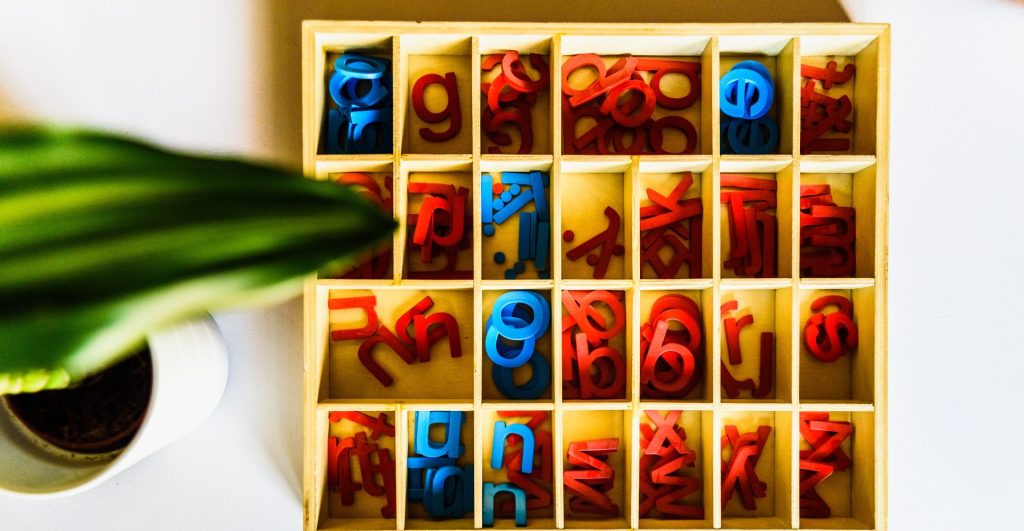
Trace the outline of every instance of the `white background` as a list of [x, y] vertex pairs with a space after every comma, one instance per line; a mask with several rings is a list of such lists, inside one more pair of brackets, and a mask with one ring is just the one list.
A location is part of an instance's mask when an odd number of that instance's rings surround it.
[[[1019, 522], [1024, 483], [1019, 480], [1020, 443], [1024, 438], [1018, 403], [1024, 388], [1020, 342], [1022, 283], [1021, 195], [1024, 191], [1024, 3], [1010, 0], [849, 0], [844, 3], [853, 20], [893, 23], [890, 278], [890, 521], [892, 529], [1009, 529]], [[282, 31], [279, 17], [303, 18], [288, 9], [241, 1], [92, 2], [0, 0], [0, 119], [25, 118], [84, 123], [133, 132], [178, 147], [245, 154], [296, 165], [299, 153], [297, 78], [282, 78], [299, 70], [279, 48], [297, 49], [298, 27], [287, 23]], [[295, 301], [276, 308], [218, 315], [232, 351], [231, 380], [222, 404], [209, 422], [192, 434], [96, 490], [62, 501], [31, 502], [0, 497], [0, 530], [298, 530], [301, 522], [301, 400], [300, 305]]]

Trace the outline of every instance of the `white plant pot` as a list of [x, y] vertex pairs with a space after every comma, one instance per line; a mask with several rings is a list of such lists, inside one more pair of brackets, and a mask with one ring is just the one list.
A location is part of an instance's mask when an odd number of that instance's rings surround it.
[[113, 459], [100, 462], [62, 457], [50, 449], [43, 448], [39, 441], [27, 435], [19, 420], [6, 408], [0, 408], [0, 492], [37, 498], [63, 496], [87, 490], [107, 480], [198, 427], [210, 416], [223, 395], [228, 375], [227, 351], [219, 330], [211, 318], [205, 317], [148, 336], [153, 372], [152, 392], [142, 425], [130, 443]]

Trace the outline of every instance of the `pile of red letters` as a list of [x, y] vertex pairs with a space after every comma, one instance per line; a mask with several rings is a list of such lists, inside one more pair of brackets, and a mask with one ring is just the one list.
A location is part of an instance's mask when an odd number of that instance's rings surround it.
[[583, 514], [594, 514], [610, 517], [619, 517], [620, 507], [613, 502], [608, 493], [614, 488], [615, 469], [607, 462], [610, 455], [619, 450], [619, 438], [609, 438], [569, 443], [567, 454], [567, 467], [563, 474], [565, 488], [570, 494], [568, 499], [571, 512], [576, 515]]
[[[685, 296], [677, 294], [667, 294], [658, 298], [652, 305], [648, 321], [641, 326], [641, 371], [640, 380], [642, 398], [678, 399], [684, 398], [694, 391], [702, 379], [704, 363], [704, 348], [700, 308], [695, 302]], [[669, 329], [672, 323], [677, 323], [683, 327], [678, 330]]]
[[772, 391], [774, 376], [775, 354], [775, 343], [774, 332], [762, 332], [760, 336], [759, 367], [759, 377], [757, 383], [753, 379], [735, 380], [727, 365], [740, 365], [744, 362], [740, 344], [740, 334], [743, 327], [753, 324], [754, 320], [753, 314], [747, 313], [737, 318], [728, 314], [738, 310], [738, 301], [734, 300], [723, 303], [721, 309], [723, 328], [727, 350], [727, 359], [723, 359], [721, 363], [721, 376], [722, 386], [728, 398], [738, 398], [741, 391], [750, 391], [753, 397], [758, 398], [768, 397]]
[[[472, 270], [456, 270], [460, 252], [472, 250], [472, 210], [469, 203], [470, 190], [465, 187], [457, 187], [451, 184], [412, 182], [408, 185], [409, 193], [424, 195], [417, 213], [408, 213], [407, 222], [411, 236], [408, 241], [409, 261], [418, 260], [418, 268], [410, 268], [408, 278], [425, 279], [472, 279]], [[445, 263], [439, 270], [431, 266], [435, 258], [444, 256]], [[420, 267], [431, 267], [427, 270]]]
[[[361, 195], [378, 206], [381, 210], [389, 215], [393, 215], [392, 178], [389, 174], [384, 177], [384, 187], [387, 192], [387, 197], [385, 197], [378, 182], [369, 174], [360, 172], [348, 172], [336, 177], [336, 182], [353, 187]], [[392, 247], [390, 243], [385, 243], [373, 250], [356, 265], [340, 273], [337, 277], [347, 279], [383, 279], [392, 277]]]
[[856, 228], [854, 207], [840, 207], [834, 202], [829, 184], [816, 184], [800, 186], [800, 265], [801, 275], [815, 277], [854, 277], [856, 263], [855, 252]]
[[[703, 210], [700, 198], [682, 198], [693, 185], [693, 175], [689, 172], [680, 173], [679, 182], [666, 197], [652, 188], [647, 188], [646, 195], [653, 204], [640, 207], [641, 271], [644, 278], [648, 278], [648, 269], [652, 270], [658, 279], [673, 279], [680, 278], [680, 272], [684, 263], [687, 267], [687, 278], [702, 278], [702, 218]], [[672, 251], [667, 261], [663, 259], [663, 250], [667, 244]]]
[[640, 484], [639, 517], [644, 518], [650, 516], [656, 510], [660, 516], [683, 519], [703, 519], [705, 514], [702, 501], [698, 499], [695, 504], [685, 502], [686, 498], [700, 492], [702, 486], [698, 471], [685, 475], [684, 469], [695, 469], [697, 454], [686, 445], [686, 431], [678, 424], [682, 411], [669, 411], [663, 418], [657, 411], [645, 411], [645, 415], [653, 422], [653, 426], [644, 422], [640, 424], [642, 454], [639, 462]]
[[529, 54], [529, 62], [538, 75], [537, 79], [531, 79], [517, 51], [508, 51], [503, 53], [491, 54], [484, 57], [480, 65], [484, 72], [489, 72], [500, 66], [500, 73], [490, 81], [481, 83], [481, 89], [484, 95], [484, 103], [482, 117], [482, 131], [492, 145], [487, 146], [487, 152], [493, 154], [502, 154], [502, 146], [512, 146], [512, 138], [501, 130], [505, 124], [510, 124], [518, 130], [521, 140], [516, 154], [528, 154], [532, 152], [534, 140], [532, 110], [537, 101], [537, 93], [548, 87], [550, 83], [549, 65], [542, 55], [533, 53]]
[[331, 341], [362, 340], [358, 350], [358, 358], [363, 365], [384, 387], [393, 385], [393, 378], [371, 357], [374, 347], [381, 344], [389, 348], [408, 364], [430, 361], [430, 351], [433, 344], [447, 336], [452, 358], [462, 356], [460, 330], [454, 316], [445, 312], [425, 313], [435, 304], [430, 296], [426, 296], [398, 318], [394, 326], [395, 333], [381, 323], [376, 311], [376, 295], [328, 299], [329, 310], [341, 310], [362, 309], [366, 316], [366, 324], [360, 328], [342, 329], [331, 329]]
[[[380, 510], [382, 517], [394, 519], [396, 508], [396, 469], [390, 450], [377, 443], [382, 437], [395, 437], [395, 426], [388, 422], [388, 413], [382, 412], [375, 418], [360, 412], [344, 411], [336, 411], [329, 414], [329, 421], [335, 424], [345, 419], [369, 429], [346, 437], [328, 437], [327, 487], [331, 490], [339, 492], [343, 506], [352, 506], [355, 502], [355, 494], [362, 489], [371, 497], [385, 497], [386, 503]], [[353, 460], [358, 464], [360, 482], [356, 482], [354, 477]]]
[[[671, 112], [685, 109], [695, 104], [701, 93], [700, 71], [702, 64], [696, 62], [623, 56], [609, 68], [601, 56], [590, 53], [573, 56], [564, 63], [562, 69], [562, 116], [563, 150], [565, 154], [692, 154], [698, 147], [697, 131], [693, 124], [683, 116], [668, 113], [655, 120], [656, 108]], [[687, 77], [690, 87], [687, 94], [676, 97], [670, 96], [663, 91], [661, 85], [665, 75], [678, 74]], [[571, 74], [582, 68], [596, 69], [596, 79], [585, 87], [578, 89], [572, 87], [569, 81]], [[665, 145], [665, 129], [678, 130], [685, 138], [685, 145], [671, 152]], [[577, 124], [585, 120], [595, 124], [577, 137]]]
[[[721, 508], [725, 510], [734, 493], [739, 491], [743, 508], [748, 511], [756, 511], [756, 498], [766, 498], [768, 485], [758, 477], [756, 467], [772, 430], [771, 426], [759, 426], [756, 432], [740, 433], [737, 426], [727, 424], [724, 428], [725, 434], [721, 439], [721, 447], [723, 451]], [[729, 458], [725, 459], [725, 448], [729, 449]]]
[[848, 422], [830, 421], [828, 412], [806, 412], [800, 414], [800, 433], [810, 449], [800, 451], [800, 515], [805, 518], [827, 518], [831, 516], [831, 509], [816, 491], [816, 486], [836, 472], [849, 469], [853, 461], [840, 445], [851, 436], [854, 427]]
[[774, 210], [777, 204], [776, 192], [778, 183], [773, 179], [749, 177], [741, 175], [721, 174], [721, 203], [728, 205], [729, 254], [724, 263], [724, 267], [733, 270], [739, 276], [746, 277], [769, 278], [777, 276], [777, 259], [778, 225]]
[[[601, 290], [589, 291], [567, 291], [562, 291], [562, 303], [565, 310], [562, 322], [563, 397], [567, 399], [625, 399], [627, 369], [623, 353], [610, 345], [611, 340], [622, 333], [626, 320], [623, 302], [624, 293]], [[603, 303], [612, 316], [610, 320], [600, 311], [598, 303]]]
[[849, 118], [853, 110], [853, 105], [849, 96], [844, 95], [838, 98], [831, 97], [825, 93], [816, 90], [819, 82], [824, 90], [830, 89], [835, 85], [842, 85], [851, 80], [855, 72], [855, 65], [851, 63], [845, 65], [842, 71], [838, 71], [836, 61], [829, 61], [825, 68], [805, 64], [801, 64], [801, 77], [808, 79], [801, 91], [801, 126], [800, 143], [801, 153], [806, 154], [824, 151], [848, 151], [851, 147], [851, 138], [833, 137], [825, 137], [825, 133], [834, 132], [850, 135], [854, 123]]

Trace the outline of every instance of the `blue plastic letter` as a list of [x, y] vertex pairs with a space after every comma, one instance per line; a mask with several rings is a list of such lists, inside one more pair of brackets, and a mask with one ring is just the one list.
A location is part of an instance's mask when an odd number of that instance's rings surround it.
[[507, 424], [503, 421], [497, 421], [494, 426], [491, 457], [491, 468], [496, 469], [502, 469], [506, 437], [511, 434], [517, 435], [523, 439], [523, 443], [522, 472], [527, 474], [532, 473], [535, 445], [533, 432], [525, 424]]
[[527, 523], [526, 508], [526, 494], [523, 490], [508, 483], [497, 485], [491, 482], [485, 482], [483, 485], [483, 525], [490, 527], [494, 526], [494, 500], [497, 494], [501, 492], [510, 492], [514, 497], [516, 527], [525, 527]]
[[[415, 426], [414, 453], [427, 457], [437, 458], [445, 456], [451, 458], [459, 457], [466, 449], [460, 444], [461, 430], [463, 419], [463, 411], [417, 411], [415, 415]], [[434, 424], [443, 424], [447, 424], [446, 439], [443, 444], [435, 445], [430, 439], [430, 427]]]

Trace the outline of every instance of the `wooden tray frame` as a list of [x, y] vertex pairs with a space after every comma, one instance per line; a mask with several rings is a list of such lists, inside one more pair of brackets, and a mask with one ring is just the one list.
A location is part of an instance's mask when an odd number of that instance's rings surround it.
[[[483, 290], [540, 289], [556, 294], [563, 289], [625, 289], [632, 308], [638, 308], [642, 290], [702, 290], [712, 294], [711, 308], [719, 307], [723, 293], [755, 289], [781, 292], [790, 314], [777, 317], [777, 325], [799, 339], [800, 292], [822, 289], [850, 290], [873, 302], [873, 314], [859, 323], [869, 331], [870, 366], [852, 375], [867, 392], [867, 400], [800, 400], [800, 341], [789, 341], [788, 388], [784, 401], [723, 401], [719, 365], [722, 334], [718, 325], [708, 333], [708, 354], [711, 360], [711, 400], [673, 403], [640, 400], [638, 385], [631, 385], [628, 400], [609, 402], [563, 402], [559, 385], [553, 385], [551, 401], [529, 407], [551, 411], [556, 450], [562, 448], [565, 435], [560, 431], [564, 415], [576, 410], [624, 411], [628, 424], [624, 428], [628, 496], [621, 528], [808, 529], [887, 529], [887, 275], [890, 28], [884, 24], [650, 24], [446, 23], [308, 21], [303, 24], [303, 162], [306, 173], [321, 180], [337, 171], [391, 171], [396, 177], [395, 199], [403, 196], [407, 172], [472, 167], [474, 205], [480, 205], [480, 172], [539, 168], [551, 171], [551, 198], [559, 198], [560, 173], [621, 170], [627, 184], [623, 197], [636, 213], [641, 199], [640, 175], [645, 172], [694, 170], [711, 177], [705, 191], [718, 198], [721, 172], [785, 172], [792, 186], [780, 187], [780, 201], [797, 201], [802, 173], [869, 175], [870, 189], [861, 188], [854, 200], [870, 214], [869, 223], [857, 230], [868, 251], [857, 267], [871, 275], [847, 279], [809, 279], [798, 276], [799, 242], [780, 238], [790, 246], [791, 276], [775, 279], [731, 279], [722, 277], [722, 211], [712, 208], [704, 223], [712, 227], [704, 249], [711, 249], [710, 278], [698, 280], [640, 280], [638, 256], [627, 251], [627, 280], [561, 280], [561, 238], [552, 237], [553, 280], [482, 280], [480, 238], [474, 237], [474, 279], [463, 281], [402, 280], [406, 231], [401, 228], [394, 236], [394, 278], [380, 281], [348, 281], [311, 278], [306, 282], [304, 312], [304, 529], [406, 529], [404, 458], [409, 441], [408, 422], [411, 409], [456, 409], [474, 412], [475, 460], [480, 464], [491, 449], [483, 447], [486, 411], [524, 408], [522, 403], [497, 403], [481, 398]], [[464, 116], [464, 127], [472, 127], [472, 153], [423, 155], [402, 153], [409, 82], [405, 63], [410, 49], [444, 54], [454, 35], [468, 40], [472, 88], [480, 85], [480, 54], [540, 44], [553, 57], [585, 52], [671, 55], [680, 42], [703, 43], [703, 80], [702, 156], [564, 156], [561, 152], [561, 120], [550, 119], [551, 155], [498, 155], [480, 154], [480, 92], [471, 89], [471, 116]], [[857, 432], [853, 458], [867, 461], [851, 485], [852, 510], [860, 518], [799, 519], [797, 459], [801, 435], [794, 428], [778, 435], [779, 463], [789, 469], [778, 480], [786, 490], [782, 518], [730, 518], [722, 516], [719, 467], [706, 465], [713, 480], [704, 484], [709, 514], [707, 522], [643, 521], [637, 515], [638, 424], [644, 409], [676, 409], [699, 412], [712, 419], [701, 443], [711, 464], [721, 460], [721, 451], [710, 435], [721, 433], [723, 416], [770, 414], [791, 428], [801, 411], [826, 411], [853, 419]], [[327, 397], [327, 313], [323, 295], [330, 289], [370, 289], [386, 295], [389, 290], [472, 289], [475, 315], [473, 348], [474, 392], [472, 400], [340, 400]], [[330, 518], [324, 504], [327, 414], [333, 410], [393, 411], [397, 420], [398, 516], [395, 520]], [[321, 155], [318, 149], [325, 98], [324, 73], [326, 52], [369, 48], [391, 49], [394, 73], [394, 153], [385, 155]], [[719, 151], [718, 81], [722, 56], [743, 53], [775, 55], [785, 91], [776, 95], [782, 116], [783, 145], [792, 151], [782, 155], [722, 156]], [[799, 150], [799, 66], [801, 58], [826, 55], [853, 56], [857, 64], [853, 155], [802, 155]], [[554, 519], [545, 527], [609, 526], [566, 519], [562, 488], [555, 488]], [[552, 201], [552, 235], [560, 235], [560, 202]], [[478, 502], [482, 489], [482, 468], [476, 467], [474, 492]], [[639, 228], [635, 222], [627, 225], [626, 242], [637, 241]], [[555, 478], [562, 476], [564, 452], [555, 452]], [[561, 98], [551, 97], [550, 117], [560, 117]], [[560, 79], [561, 60], [550, 60], [552, 80]], [[630, 332], [627, 351], [638, 352], [639, 336]], [[395, 217], [405, 219], [405, 201], [395, 200]], [[639, 375], [639, 357], [630, 355], [633, 382]], [[552, 330], [560, 329], [561, 308], [554, 306]], [[482, 528], [481, 505], [477, 502], [472, 526]], [[799, 210], [788, 208], [790, 226], [798, 226]], [[560, 334], [553, 334], [552, 353], [560, 352]], [[560, 363], [553, 363], [553, 382], [560, 382]], [[628, 318], [638, 330], [641, 317], [635, 310]], [[482, 233], [479, 217], [474, 216], [474, 235]], [[443, 530], [444, 521], [426, 527]]]

